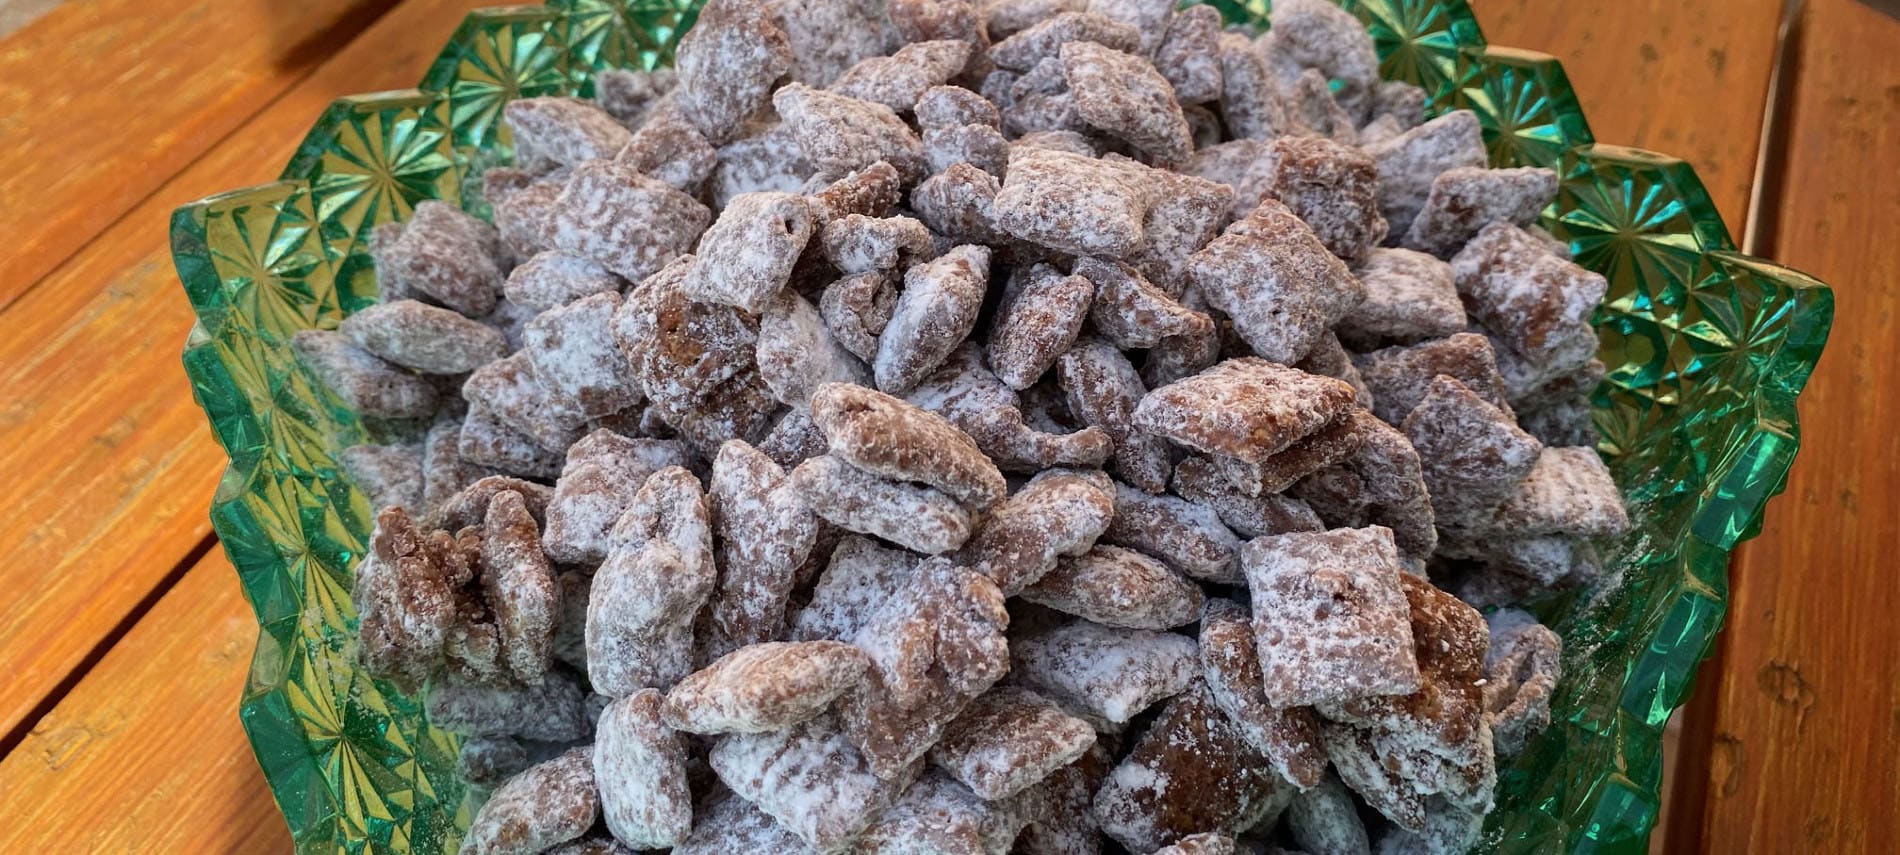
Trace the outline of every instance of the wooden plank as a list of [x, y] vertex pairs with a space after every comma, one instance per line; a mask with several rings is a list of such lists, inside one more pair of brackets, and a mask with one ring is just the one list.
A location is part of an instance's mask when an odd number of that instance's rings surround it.
[[1892, 231], [1900, 216], [1900, 197], [1890, 186], [1900, 171], [1900, 21], [1854, 0], [1810, 0], [1805, 25], [1773, 255], [1834, 285], [1838, 305], [1827, 353], [1801, 401], [1802, 449], [1785, 495], [1771, 504], [1762, 537], [1746, 545], [1737, 558], [1725, 650], [1730, 675], [1721, 688], [1703, 848], [1705, 852], [1890, 851], [1900, 833], [1900, 789], [1895, 765], [1900, 753], [1900, 642], [1890, 624], [1900, 605], [1900, 576], [1894, 572], [1893, 537], [1900, 510], [1900, 431], [1892, 430], [1900, 411], [1900, 246]]
[[17, 749], [0, 762], [0, 804], [6, 805], [7, 822], [0, 823], [0, 852], [282, 852], [290, 850], [289, 831], [270, 796], [236, 713], [258, 630], [222, 550], [213, 550], [200, 561], [39, 725]]
[[165, 229], [172, 208], [201, 196], [273, 179], [322, 108], [337, 96], [413, 85], [468, 9], [486, 5], [478, 0], [408, 0], [253, 120], [158, 189], [17, 302], [0, 312], [0, 370], [0, 477], [7, 486], [6, 514], [0, 514], [0, 544], [11, 545], [0, 567], [0, 661], [0, 736], [11, 732], [161, 578], [209, 534], [205, 508], [223, 462], [188, 391], [178, 354], [192, 317], [172, 268]]
[[1691, 161], [1738, 240], [1747, 207], [1781, 0], [1740, 0], [1688, 2], [1681, 0], [1620, 0], [1560, 11], [1548, 0], [1493, 0], [1472, 4], [1490, 43], [1547, 52], [1561, 58], [1598, 141], [1649, 149]]
[[175, 173], [312, 70], [390, 5], [394, 0], [300, 0], [288, 3], [234, 3], [217, 0], [91, 0], [61, 5], [0, 41], [0, 170], [0, 234], [7, 235], [8, 251], [0, 254], [0, 308], [7, 305]]

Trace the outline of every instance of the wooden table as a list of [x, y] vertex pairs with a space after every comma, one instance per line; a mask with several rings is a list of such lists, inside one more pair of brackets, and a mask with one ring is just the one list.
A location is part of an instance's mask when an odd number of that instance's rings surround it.
[[[0, 851], [282, 851], [290, 842], [235, 717], [256, 631], [231, 569], [211, 536], [205, 511], [223, 460], [189, 396], [178, 353], [191, 319], [170, 264], [164, 224], [174, 206], [211, 193], [270, 180], [322, 107], [337, 95], [413, 85], [469, 0], [4, 0], [0, 28], [33, 17], [0, 41], [0, 393], [0, 713]], [[1758, 250], [1834, 284], [1839, 304], [1832, 344], [1803, 401], [1804, 452], [1761, 537], [1738, 553], [1728, 630], [1688, 709], [1669, 801], [1669, 852], [1888, 850], [1900, 836], [1900, 667], [1892, 616], [1900, 603], [1892, 540], [1900, 519], [1900, 328], [1900, 21], [1858, 0], [1810, 0], [1803, 15], [1785, 146], [1771, 153], [1768, 186], [1754, 187], [1757, 145], [1774, 52], [1779, 0], [1600, 0], [1552, 17], [1553, 0], [1474, 0], [1492, 42], [1547, 51], [1563, 57], [1599, 138], [1689, 158], [1738, 234], [1758, 198]]]

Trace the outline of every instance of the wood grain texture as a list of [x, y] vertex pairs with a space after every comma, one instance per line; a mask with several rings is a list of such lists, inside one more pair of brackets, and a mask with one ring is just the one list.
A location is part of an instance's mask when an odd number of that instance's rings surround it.
[[1471, 3], [1490, 43], [1547, 52], [1561, 59], [1598, 141], [1649, 149], [1692, 162], [1732, 232], [1739, 236], [1749, 197], [1781, 0], [1734, 0], [1694, 2], [1679, 0], [1621, 0], [1611, 3], [1556, 4], [1548, 0], [1491, 0]]
[[1835, 288], [1836, 308], [1831, 343], [1801, 402], [1802, 448], [1785, 495], [1771, 503], [1762, 537], [1743, 546], [1735, 565], [1724, 653], [1728, 671], [1721, 690], [1704, 828], [1706, 852], [1891, 852], [1900, 836], [1900, 666], [1900, 639], [1892, 621], [1900, 606], [1900, 574], [1895, 573], [1894, 540], [1900, 521], [1900, 382], [1900, 267], [1900, 196], [1892, 187], [1900, 171], [1900, 21], [1854, 0], [1809, 0], [1773, 255], [1818, 277]]
[[164, 226], [173, 208], [203, 196], [273, 179], [322, 108], [339, 95], [412, 86], [468, 9], [485, 5], [477, 0], [408, 0], [244, 126], [165, 183], [0, 316], [0, 461], [10, 491], [0, 521], [0, 543], [10, 547], [0, 566], [0, 659], [0, 735], [11, 731], [173, 567], [208, 535], [207, 504], [224, 461], [191, 397], [178, 354], [193, 319], [171, 264]]
[[236, 714], [256, 635], [256, 624], [221, 549], [208, 553], [10, 755], [0, 762], [0, 801], [8, 821], [0, 824], [0, 852], [289, 852], [289, 832], [269, 793]]
[[0, 213], [0, 234], [7, 235], [8, 251], [0, 254], [0, 308], [8, 304], [165, 181], [303, 77], [394, 0], [89, 0], [62, 4], [8, 37], [0, 49]]

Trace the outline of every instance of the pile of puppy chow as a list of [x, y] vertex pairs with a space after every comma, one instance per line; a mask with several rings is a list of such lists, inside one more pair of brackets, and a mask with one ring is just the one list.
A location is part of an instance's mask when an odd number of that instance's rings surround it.
[[425, 697], [431, 722], [464, 734], [462, 773], [489, 794], [462, 852], [1232, 853], [1458, 852], [1475, 841], [1503, 764], [1548, 723], [1559, 639], [1511, 603], [1599, 578], [1598, 547], [1628, 528], [1621, 497], [1594, 449], [1585, 396], [1604, 375], [1588, 320], [1606, 287], [1533, 224], [1558, 187], [1548, 169], [1488, 169], [1476, 119], [1464, 111], [1425, 120], [1420, 89], [1377, 79], [1373, 43], [1354, 17], [1322, 0], [1276, 0], [1270, 31], [1226, 29], [1214, 9], [1159, 0], [712, 0], [679, 45], [676, 72], [603, 72], [594, 99], [531, 98], [506, 107], [516, 162], [482, 176], [493, 225], [436, 201], [373, 234], [381, 303], [292, 342], [308, 368], [352, 408], [415, 434], [343, 452], [343, 465], [381, 511], [355, 589], [363, 667]]

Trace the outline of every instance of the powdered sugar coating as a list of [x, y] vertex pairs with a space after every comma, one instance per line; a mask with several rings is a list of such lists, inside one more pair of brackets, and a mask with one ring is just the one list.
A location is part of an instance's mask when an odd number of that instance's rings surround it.
[[728, 794], [713, 801], [711, 805], [702, 809], [695, 825], [687, 839], [673, 850], [676, 855], [728, 855], [741, 852], [782, 853], [789, 855], [811, 855], [817, 851], [745, 798]]
[[1507, 223], [1521, 227], [1533, 225], [1542, 210], [1554, 201], [1558, 185], [1557, 173], [1547, 168], [1486, 169], [1464, 167], [1447, 170], [1436, 177], [1422, 208], [1403, 240], [1407, 247], [1447, 258], [1486, 226], [1493, 223]]
[[1305, 530], [1324, 530], [1326, 526], [1306, 502], [1288, 495], [1267, 493], [1256, 496], [1246, 496], [1233, 486], [1206, 456], [1184, 458], [1176, 465], [1170, 485], [1172, 492], [1194, 504], [1212, 508], [1223, 523], [1237, 534], [1247, 538]]
[[888, 481], [829, 454], [803, 461], [792, 473], [792, 485], [818, 516], [846, 530], [874, 535], [929, 555], [953, 550], [968, 538], [970, 530], [969, 514], [950, 497], [932, 488]]
[[1119, 477], [1147, 491], [1157, 493], [1165, 489], [1170, 463], [1166, 444], [1159, 438], [1138, 430], [1133, 417], [1146, 390], [1137, 371], [1124, 355], [1111, 344], [1097, 339], [1082, 339], [1058, 359], [1058, 376], [1070, 410], [1086, 424], [1099, 428], [1115, 442], [1111, 469]]
[[1026, 274], [1024, 283], [1018, 292], [1006, 298], [992, 326], [987, 354], [990, 367], [1009, 387], [1020, 390], [1036, 382], [1076, 340], [1089, 313], [1096, 287], [1092, 280], [1082, 275], [1062, 276], [1059, 271], [1046, 265], [1038, 265]]
[[1241, 33], [1223, 31], [1217, 41], [1222, 83], [1220, 107], [1231, 135], [1238, 139], [1266, 140], [1294, 130], [1294, 124], [1285, 107], [1280, 85], [1266, 59], [1251, 40]]
[[431, 374], [456, 374], [465, 372], [506, 354], [507, 342], [501, 333], [451, 310], [427, 305], [414, 300], [396, 300], [366, 307], [345, 318], [337, 329], [365, 351], [399, 366]]
[[1144, 349], [1153, 347], [1165, 338], [1173, 336], [1206, 336], [1214, 331], [1213, 323], [1207, 315], [1187, 308], [1161, 289], [1153, 285], [1139, 272], [1125, 265], [1093, 259], [1080, 259], [1075, 264], [1076, 275], [1084, 277], [1095, 284], [1096, 296], [1090, 307], [1089, 317], [1097, 333], [1122, 349]]
[[368, 672], [407, 685], [419, 685], [442, 667], [443, 647], [457, 610], [450, 590], [455, 581], [444, 578], [448, 570], [430, 550], [407, 512], [398, 506], [381, 510], [371, 537], [369, 554], [359, 563], [352, 597], [360, 620], [358, 658]]
[[386, 362], [358, 347], [340, 332], [306, 329], [293, 333], [290, 343], [303, 365], [326, 387], [353, 409], [364, 415], [392, 418], [416, 418], [429, 416], [436, 407], [436, 390], [424, 378]]
[[761, 192], [743, 194], [732, 198], [700, 241], [694, 274], [683, 281], [684, 292], [692, 299], [734, 306], [756, 314], [762, 312], [787, 281], [797, 260], [812, 232], [812, 217], [804, 198], [789, 193]]
[[1355, 359], [1364, 380], [1373, 393], [1372, 411], [1388, 424], [1399, 424], [1428, 393], [1435, 378], [1440, 375], [1452, 377], [1485, 401], [1506, 414], [1511, 414], [1493, 348], [1483, 336], [1467, 332], [1414, 345], [1384, 348]]
[[1185, 158], [1193, 146], [1188, 126], [1168, 80], [1146, 59], [1084, 40], [1064, 43], [1058, 50], [1067, 84], [1074, 97], [1077, 113], [1084, 122], [1149, 154], [1158, 162], [1177, 162]]
[[1107, 434], [1094, 426], [1075, 432], [1045, 433], [1027, 426], [1018, 393], [1003, 383], [984, 365], [982, 347], [967, 341], [939, 368], [910, 391], [906, 398], [912, 403], [939, 414], [968, 434], [999, 469], [1008, 472], [1039, 472], [1051, 467], [1099, 467], [1108, 456], [1113, 445]]
[[587, 416], [601, 416], [617, 413], [640, 402], [641, 388], [612, 331], [613, 319], [621, 301], [617, 293], [604, 291], [540, 313], [525, 327], [523, 351], [533, 363], [535, 379], [555, 398], [571, 403]]
[[921, 139], [890, 107], [794, 83], [778, 89], [772, 101], [808, 161], [822, 173], [841, 175], [885, 160], [909, 182], [923, 177], [925, 162]]
[[815, 4], [793, 2], [789, 0], [770, 0], [765, 4], [786, 36], [792, 51], [791, 79], [819, 87], [828, 85], [840, 74], [860, 61], [886, 52], [887, 20], [885, 4], [876, 0], [836, 0]]
[[1233, 834], [1255, 824], [1287, 787], [1266, 763], [1265, 758], [1247, 744], [1210, 699], [1204, 687], [1196, 686], [1171, 702], [1110, 775], [1094, 799], [1092, 811], [1105, 833], [1131, 850], [1149, 852], [1209, 830]]
[[406, 296], [425, 297], [474, 319], [493, 310], [501, 275], [489, 243], [495, 240], [495, 230], [452, 204], [438, 200], [427, 200], [416, 203], [410, 219], [393, 231], [394, 239], [378, 238], [372, 241], [378, 278], [390, 282], [384, 288]]
[[595, 430], [569, 448], [564, 468], [547, 506], [543, 547], [552, 560], [572, 564], [599, 564], [607, 555], [610, 531], [648, 477], [662, 468], [687, 465], [689, 454], [679, 441], [624, 437], [611, 431]]
[[1140, 249], [1145, 240], [1144, 222], [1152, 200], [1145, 185], [1125, 169], [1090, 158], [1042, 148], [1016, 148], [1011, 155], [1008, 173], [993, 202], [996, 225], [1016, 238], [1067, 253], [1119, 259]]
[[832, 716], [823, 716], [787, 729], [754, 734], [732, 734], [721, 737], [712, 748], [709, 761], [716, 775], [739, 797], [751, 803], [806, 844], [824, 853], [842, 851], [900, 795], [917, 773], [915, 769], [887, 781], [872, 774], [863, 758], [843, 735]]
[[584, 435], [587, 415], [575, 400], [557, 396], [538, 379], [533, 362], [527, 352], [519, 352], [489, 363], [473, 372], [463, 384], [461, 393], [475, 409], [493, 416], [514, 430], [531, 438], [543, 448], [556, 453], [563, 451]]
[[1420, 686], [1408, 608], [1400, 583], [1399, 558], [1388, 529], [1375, 527], [1268, 536], [1250, 541], [1240, 554], [1253, 598], [1256, 634], [1268, 701], [1278, 708], [1414, 691]]
[[[567, 178], [566, 174], [557, 171], [504, 195], [485, 194], [492, 207], [494, 223], [501, 241], [507, 252], [517, 259], [527, 259], [554, 246], [552, 215]], [[377, 256], [379, 281], [395, 281], [383, 274], [383, 255]], [[389, 223], [377, 229], [389, 228]], [[498, 172], [491, 169], [488, 174]]]
[[551, 216], [552, 242], [556, 248], [586, 257], [630, 281], [638, 281], [660, 270], [667, 262], [687, 251], [711, 221], [710, 211], [693, 198], [656, 179], [641, 174], [630, 166], [612, 160], [591, 161], [575, 169], [554, 205]]
[[1173, 298], [1183, 298], [1188, 286], [1188, 259], [1218, 233], [1225, 224], [1234, 198], [1234, 190], [1216, 182], [1167, 170], [1141, 168], [1131, 161], [1117, 161], [1120, 165], [1138, 174], [1148, 186], [1152, 202], [1144, 222], [1146, 244], [1125, 259], [1157, 288]]
[[1169, 21], [1164, 35], [1154, 51], [1154, 64], [1172, 86], [1176, 99], [1183, 104], [1199, 104], [1214, 100], [1222, 94], [1221, 64], [1219, 57], [1219, 38], [1222, 22], [1218, 11], [1212, 8], [1198, 11], [1197, 6], [1190, 6], [1175, 13]]
[[936, 40], [907, 44], [890, 56], [878, 56], [864, 59], [840, 75], [828, 88], [841, 95], [881, 104], [898, 113], [908, 113], [929, 88], [945, 84], [964, 68], [971, 56], [972, 44], [962, 40]]
[[1316, 853], [1370, 853], [1370, 845], [1367, 830], [1350, 793], [1336, 775], [1326, 773], [1316, 785], [1295, 795], [1287, 810], [1286, 826], [1293, 841], [1306, 851]]
[[1241, 736], [1255, 749], [1264, 754], [1279, 775], [1304, 791], [1321, 783], [1328, 761], [1319, 740], [1319, 718], [1307, 707], [1278, 708], [1268, 703], [1251, 618], [1246, 608], [1226, 599], [1209, 599], [1203, 612], [1199, 640], [1200, 664], [1210, 698], [1231, 721]]
[[847, 735], [880, 777], [892, 777], [929, 749], [965, 705], [985, 691], [1009, 670], [1009, 650], [1003, 634], [1008, 622], [1003, 595], [988, 578], [938, 557], [920, 564], [895, 596], [876, 610], [854, 636], [853, 643], [871, 658], [872, 679], [844, 698], [840, 716]]
[[1272, 10], [1271, 48], [1300, 66], [1320, 69], [1329, 77], [1342, 81], [1341, 94], [1355, 116], [1363, 116], [1369, 108], [1378, 79], [1378, 56], [1371, 37], [1364, 26], [1350, 12], [1324, 0], [1281, 0]]
[[1079, 555], [1087, 552], [1108, 525], [1113, 513], [1113, 493], [1100, 481], [1106, 478], [1052, 469], [1036, 477], [992, 511], [960, 554], [961, 561], [994, 580], [1006, 596], [1014, 596], [1052, 570], [1061, 557]]
[[1341, 780], [1371, 806], [1400, 827], [1413, 830], [1422, 829], [1425, 796], [1414, 790], [1409, 782], [1384, 765], [1373, 747], [1371, 730], [1328, 721], [1322, 726], [1322, 737]]
[[586, 736], [588, 725], [582, 706], [582, 692], [573, 677], [557, 668], [540, 686], [475, 684], [451, 675], [432, 683], [425, 702], [431, 724], [465, 734], [481, 736], [512, 736], [527, 740], [563, 742]]
[[1486, 225], [1452, 260], [1457, 285], [1475, 319], [1500, 335], [1512, 351], [1537, 365], [1581, 365], [1594, 355], [1598, 343], [1587, 322], [1606, 292], [1607, 279], [1547, 251], [1542, 243], [1508, 222]]
[[755, 353], [760, 377], [779, 402], [797, 408], [805, 407], [814, 391], [823, 384], [835, 382], [861, 384], [869, 381], [869, 371], [859, 359], [843, 347], [831, 333], [819, 311], [801, 296], [788, 290], [778, 294], [761, 317]]
[[686, 118], [676, 98], [666, 97], [647, 111], [643, 122], [616, 156], [617, 160], [688, 194], [696, 194], [718, 165], [719, 152], [701, 131]]
[[1194, 622], [1199, 616], [1204, 597], [1199, 587], [1155, 559], [1124, 548], [1099, 545], [1080, 555], [1059, 559], [1055, 568], [1022, 591], [1023, 599], [1104, 625], [1142, 629], [1167, 629]]
[[1338, 381], [1311, 375], [1257, 358], [1231, 359], [1203, 372], [1148, 393], [1135, 410], [1132, 420], [1137, 427], [1194, 449], [1250, 463], [1260, 463], [1343, 415], [1355, 400], [1350, 386]]
[[1619, 491], [1602, 459], [1592, 447], [1544, 448], [1531, 472], [1497, 508], [1489, 523], [1490, 530], [1510, 533], [1518, 537], [1545, 534], [1560, 534], [1588, 538], [1612, 538], [1622, 535], [1630, 525]]
[[1341, 341], [1362, 352], [1386, 344], [1410, 344], [1464, 332], [1468, 323], [1448, 264], [1426, 254], [1405, 249], [1374, 248], [1353, 273], [1366, 288], [1367, 298], [1340, 321], [1336, 329]]
[[683, 468], [669, 467], [651, 475], [612, 531], [608, 555], [596, 573], [589, 603], [586, 631], [589, 676], [596, 691], [620, 698], [646, 687], [668, 687], [692, 671], [693, 622], [716, 580], [707, 506], [698, 480]]
[[1544, 450], [1540, 442], [1517, 427], [1511, 418], [1452, 377], [1441, 375], [1433, 379], [1424, 398], [1405, 418], [1401, 426], [1420, 458], [1434, 508], [1444, 510], [1448, 516], [1493, 505], [1528, 475]]
[[785, 610], [799, 568], [811, 553], [817, 539], [819, 522], [787, 482], [785, 472], [762, 452], [737, 439], [722, 445], [714, 462], [709, 491], [709, 507], [718, 544], [719, 579], [707, 624], [706, 655], [716, 658], [744, 646], [776, 638], [783, 629]]
[[937, 414], [866, 387], [840, 383], [822, 385], [812, 397], [812, 418], [826, 437], [832, 454], [858, 468], [893, 480], [925, 483], [975, 507], [988, 507], [1001, 499], [1006, 487], [1001, 474], [968, 436]]
[[1479, 168], [1486, 166], [1487, 156], [1476, 115], [1467, 109], [1443, 114], [1391, 138], [1368, 144], [1365, 150], [1377, 163], [1380, 208], [1388, 222], [1390, 234], [1406, 235], [1424, 203], [1437, 176], [1447, 170], [1460, 167]]
[[1329, 251], [1349, 263], [1356, 263], [1387, 235], [1387, 222], [1379, 211], [1376, 196], [1378, 177], [1374, 161], [1351, 146], [1320, 137], [1288, 136], [1271, 141], [1266, 148], [1264, 162], [1258, 167], [1263, 173], [1266, 191], [1301, 219]]
[[748, 645], [725, 655], [679, 683], [667, 694], [663, 715], [668, 726], [699, 734], [752, 733], [783, 729], [819, 715], [841, 694], [862, 682], [870, 662], [856, 647], [839, 641], [800, 642], [765, 642]]
[[1161, 559], [1177, 570], [1194, 579], [1222, 584], [1236, 584], [1242, 579], [1234, 560], [1241, 542], [1222, 522], [1214, 510], [1171, 495], [1154, 495], [1118, 482], [1115, 486], [1115, 516], [1102, 537], [1105, 543], [1132, 548]]
[[984, 801], [964, 785], [938, 770], [927, 771], [870, 827], [852, 851], [866, 855], [912, 855], [916, 853], [967, 853], [971, 855], [1004, 855], [1010, 851], [1012, 842], [1031, 819], [1020, 804]]
[[661, 719], [662, 696], [658, 690], [646, 689], [608, 704], [601, 717], [591, 755], [601, 808], [608, 829], [618, 841], [636, 850], [671, 847], [683, 842], [693, 825], [692, 796], [687, 783], [685, 741]]
[[965, 244], [949, 250], [937, 258], [909, 269], [889, 322], [881, 332], [873, 368], [879, 390], [899, 395], [920, 381], [945, 360], [974, 327], [984, 299], [989, 278], [990, 248], [981, 245]]
[[593, 294], [621, 291], [624, 281], [591, 259], [556, 251], [546, 251], [534, 255], [510, 271], [503, 289], [509, 301], [538, 313]]
[[930, 750], [930, 760], [984, 799], [993, 801], [1012, 797], [1081, 757], [1097, 740], [1091, 725], [1062, 711], [1056, 704], [1025, 688], [999, 685], [973, 701], [945, 731], [942, 739]]
[[1198, 655], [1193, 638], [1160, 631], [1106, 627], [1085, 621], [1077, 621], [1048, 631], [1016, 639], [1011, 651], [1014, 671], [1029, 684], [1075, 712], [1109, 724], [1123, 724], [1151, 705], [1184, 691], [1199, 672]]
[[560, 455], [541, 446], [531, 437], [507, 426], [481, 406], [473, 405], [460, 427], [457, 439], [457, 455], [468, 464], [522, 477], [551, 480], [558, 476], [561, 464]]
[[420, 463], [420, 510], [426, 516], [432, 514], [477, 476], [475, 468], [464, 463], [459, 452], [461, 423], [439, 412], [436, 420], [425, 436]]
[[954, 240], [993, 243], [1006, 243], [1011, 240], [1003, 234], [995, 221], [994, 201], [1002, 186], [995, 176], [970, 163], [955, 163], [920, 183], [911, 193], [910, 203], [916, 214], [936, 233]]
[[528, 855], [580, 836], [596, 821], [600, 807], [589, 750], [579, 747], [522, 772], [498, 788], [476, 813], [461, 846], [460, 855]]
[[1135, 51], [1140, 48], [1141, 32], [1136, 27], [1102, 14], [1078, 11], [1065, 11], [1026, 27], [990, 47], [988, 55], [998, 66], [1018, 72], [1027, 71], [1046, 59], [1057, 56], [1062, 45], [1077, 42], [1095, 43], [1120, 51]]
[[859, 358], [868, 361], [876, 356], [878, 337], [894, 313], [897, 293], [895, 276], [888, 272], [874, 271], [845, 276], [825, 288], [819, 303], [820, 314], [830, 334], [840, 345]]
[[919, 220], [909, 217], [876, 218], [851, 212], [828, 223], [823, 229], [822, 246], [826, 259], [841, 271], [852, 274], [874, 271], [901, 271], [919, 260], [927, 260], [935, 254], [930, 230]]
[[1182, 838], [1172, 845], [1156, 850], [1152, 855], [1233, 855], [1236, 851], [1236, 839], [1229, 835], [1212, 832], [1207, 832]]
[[799, 612], [787, 634], [788, 640], [801, 641], [828, 639], [850, 641], [874, 612], [894, 596], [920, 559], [906, 550], [883, 547], [870, 538], [847, 534], [831, 553], [828, 565], [812, 590], [810, 602]]
[[351, 481], [369, 498], [371, 507], [380, 509], [398, 506], [419, 514], [424, 508], [422, 489], [424, 485], [422, 460], [417, 447], [402, 445], [381, 445], [361, 444], [343, 450], [338, 460]]
[[766, 104], [775, 81], [792, 67], [793, 53], [786, 35], [777, 25], [763, 3], [752, 0], [713, 0], [700, 10], [694, 26], [681, 38], [675, 58], [678, 80], [675, 96], [684, 115], [711, 141], [722, 144], [735, 136], [742, 122]]
[[459, 532], [466, 527], [482, 525], [486, 517], [488, 506], [494, 496], [503, 491], [512, 491], [522, 496], [525, 505], [531, 516], [538, 520], [544, 520], [545, 510], [553, 494], [552, 489], [544, 485], [506, 476], [492, 475], [474, 481], [456, 493], [424, 520], [424, 528]]
[[503, 107], [503, 117], [512, 133], [516, 164], [529, 172], [540, 173], [559, 167], [575, 167], [589, 160], [613, 157], [633, 136], [627, 128], [596, 104], [582, 99], [551, 96], [513, 99]]
[[1310, 229], [1282, 203], [1269, 199], [1187, 260], [1189, 280], [1210, 304], [1232, 318], [1237, 332], [1261, 358], [1290, 365], [1306, 355], [1330, 326], [1339, 321], [1364, 299], [1365, 290], [1339, 258], [1330, 253]]
[[650, 70], [619, 68], [602, 69], [594, 74], [595, 101], [612, 116], [629, 127], [637, 128], [653, 103], [670, 92], [678, 84], [675, 70], [668, 67]]
[[715, 207], [722, 208], [734, 197], [744, 193], [767, 191], [799, 192], [811, 175], [812, 167], [806, 160], [789, 126], [775, 118], [771, 121], [752, 122], [743, 127], [736, 138], [717, 149], [717, 162], [708, 181], [708, 196]]
[[501, 490], [489, 501], [485, 518], [481, 559], [482, 589], [498, 629], [505, 660], [514, 678], [528, 685], [539, 685], [546, 675], [552, 655], [552, 638], [559, 615], [558, 593], [553, 582], [551, 567], [543, 551], [538, 527], [520, 493]]
[[1550, 720], [1550, 698], [1561, 672], [1559, 659], [1562, 643], [1558, 636], [1526, 613], [1515, 609], [1500, 609], [1486, 617], [1490, 635], [1484, 670], [1483, 693], [1486, 720], [1490, 726], [1498, 758], [1507, 760], [1521, 752], [1529, 740], [1547, 727]]

